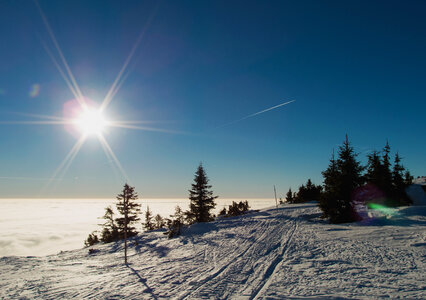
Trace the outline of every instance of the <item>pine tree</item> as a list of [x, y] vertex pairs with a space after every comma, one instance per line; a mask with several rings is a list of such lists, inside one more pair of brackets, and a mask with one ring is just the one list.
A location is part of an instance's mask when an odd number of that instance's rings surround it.
[[109, 205], [106, 209], [105, 207], [105, 213], [103, 217], [102, 217], [105, 221], [106, 222], [101, 225], [103, 229], [101, 233], [101, 241], [105, 243], [113, 242], [119, 238], [119, 233], [118, 228], [114, 219], [114, 213], [111, 207]]
[[383, 192], [389, 197], [391, 196], [392, 192], [392, 176], [390, 158], [390, 147], [388, 141], [386, 141], [386, 145], [383, 149], [383, 159], [382, 168], [383, 166], [381, 177], [382, 175], [382, 180], [380, 188], [382, 188]]
[[356, 188], [360, 186], [364, 180], [361, 173], [364, 169], [356, 159], [357, 154], [355, 153], [353, 147], [350, 145], [347, 134], [346, 139], [342, 146], [339, 147], [339, 157], [336, 162], [333, 155], [327, 170], [322, 172], [324, 179], [324, 192], [319, 204], [320, 208], [323, 210], [323, 216], [329, 218], [331, 223], [339, 223], [355, 221], [356, 217], [352, 201], [352, 194]]
[[125, 264], [127, 264], [127, 238], [138, 234], [133, 224], [137, 223], [140, 220], [138, 216], [140, 212], [140, 204], [134, 202], [139, 198], [133, 187], [130, 186], [126, 183], [123, 188], [123, 191], [119, 194], [117, 196], [118, 203], [116, 205], [118, 212], [124, 217], [117, 218], [116, 221], [118, 225], [120, 236], [124, 238], [125, 244]]
[[184, 222], [184, 213], [181, 208], [180, 206], [176, 206], [175, 209], [175, 210], [174, 214], [169, 217], [171, 217], [175, 220], [176, 220], [181, 224], [185, 223]]
[[404, 181], [406, 186], [412, 185], [413, 183], [413, 177], [408, 170], [405, 173]]
[[316, 185], [312, 183], [311, 179], [308, 179], [306, 186], [302, 184], [302, 185], [299, 189], [298, 194], [297, 192], [297, 197], [294, 202], [301, 203], [311, 201], [315, 201], [319, 200], [321, 194], [322, 188], [320, 185]]
[[157, 214], [154, 218], [155, 226], [156, 229], [160, 229], [164, 227], [164, 219], [160, 216], [162, 215]]
[[179, 206], [175, 206], [175, 213], [169, 216], [173, 219], [167, 219], [167, 226], [168, 230], [164, 233], [168, 235], [169, 239], [170, 238], [180, 235], [184, 220], [184, 215], [182, 210]]
[[348, 140], [348, 136], [346, 134], [346, 140], [343, 145], [344, 146], [339, 147], [339, 158], [337, 162], [339, 173], [340, 174], [338, 184], [339, 197], [338, 208], [338, 216], [334, 221], [339, 223], [342, 222], [350, 222], [356, 220], [356, 215], [353, 208], [351, 199], [353, 193], [356, 188], [362, 185], [364, 180], [361, 174], [364, 168], [361, 165], [356, 159], [357, 154], [354, 151]]
[[395, 155], [393, 171], [392, 172], [393, 195], [393, 198], [396, 202], [397, 205], [404, 205], [409, 204], [412, 202], [411, 201], [407, 195], [406, 196], [405, 190], [407, 186], [403, 178], [405, 169], [401, 163], [401, 159], [398, 153], [395, 154]]
[[384, 167], [383, 168], [382, 160], [380, 155], [377, 151], [373, 151], [372, 153], [368, 155], [367, 171], [365, 177], [365, 178], [367, 182], [375, 185], [376, 186], [381, 187], [383, 179], [382, 175]]
[[323, 212], [323, 217], [330, 219], [334, 216], [338, 214], [337, 210], [338, 200], [338, 183], [340, 174], [338, 168], [337, 161], [335, 160], [334, 149], [330, 160], [328, 168], [324, 171], [322, 173], [324, 180], [324, 192], [323, 192], [319, 202], [319, 206]]
[[210, 190], [212, 186], [208, 184], [209, 180], [206, 175], [205, 171], [201, 163], [200, 163], [195, 174], [194, 183], [192, 184], [192, 188], [189, 192], [190, 206], [190, 210], [186, 214], [187, 219], [191, 221], [191, 217], [195, 222], [207, 222], [213, 220], [213, 217], [210, 212], [216, 205], [214, 201], [218, 196], [213, 196], [213, 191]]
[[294, 201], [293, 194], [291, 188], [291, 186], [286, 194], [286, 201], [289, 203], [293, 203]]
[[99, 242], [99, 241], [98, 237], [95, 232], [91, 232], [93, 233], [89, 234], [87, 239], [85, 240], [84, 245], [87, 247], [91, 246]]
[[147, 211], [145, 213], [145, 223], [144, 221], [143, 227], [148, 231], [150, 231], [154, 229], [153, 218], [152, 212], [150, 210], [148, 205], [147, 207]]
[[303, 202], [303, 196], [305, 193], [306, 189], [304, 184], [302, 184], [299, 188], [295, 198], [293, 199], [293, 203], [299, 203]]

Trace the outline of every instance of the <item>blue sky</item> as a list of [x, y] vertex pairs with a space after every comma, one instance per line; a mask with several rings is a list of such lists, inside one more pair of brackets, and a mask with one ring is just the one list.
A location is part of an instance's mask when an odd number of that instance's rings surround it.
[[[104, 135], [141, 197], [186, 197], [197, 166], [202, 160], [216, 195], [226, 198], [272, 197], [274, 183], [281, 196], [290, 186], [294, 189], [310, 178], [316, 183], [322, 183], [321, 171], [327, 167], [332, 150], [340, 145], [347, 134], [364, 162], [368, 151], [381, 149], [388, 139], [393, 151], [398, 151], [404, 158], [403, 163], [415, 176], [426, 175], [425, 137], [426, 83], [426, 3], [421, 1], [95, 1], [39, 1], [82, 93], [97, 103], [101, 103], [143, 29], [145, 33], [127, 69], [128, 76], [105, 112], [110, 119], [152, 121], [151, 127], [184, 132], [179, 134], [112, 128]], [[0, 124], [0, 197], [115, 197], [126, 179], [113, 171], [113, 163], [106, 157], [96, 137], [87, 140], [65, 174], [47, 189], [43, 187], [78, 139], [61, 126]], [[36, 6], [32, 1], [3, 1], [0, 5], [0, 122], [36, 120], [21, 113], [62, 117], [65, 103], [74, 98], [43, 46], [42, 42], [59, 58]], [[290, 100], [297, 100], [288, 105], [227, 126], [222, 125]], [[40, 91], [30, 91], [36, 83]]]

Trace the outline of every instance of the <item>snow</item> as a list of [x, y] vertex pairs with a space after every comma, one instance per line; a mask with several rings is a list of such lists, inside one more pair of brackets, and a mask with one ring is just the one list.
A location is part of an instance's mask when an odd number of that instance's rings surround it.
[[239, 217], [223, 218], [214, 222], [194, 225], [186, 229], [182, 236], [170, 240], [160, 231], [141, 234], [130, 242], [129, 266], [123, 264], [123, 246], [121, 242], [95, 246], [97, 252], [90, 255], [87, 248], [41, 257], [0, 257], [0, 298], [20, 298], [67, 299], [74, 298], [97, 299], [226, 299], [274, 299], [353, 298], [360, 299], [383, 298], [426, 299], [425, 251], [426, 247], [426, 207], [421, 206], [400, 208], [393, 215], [359, 223], [335, 225], [329, 224], [319, 218], [320, 212], [315, 204], [283, 205], [278, 209], [265, 209]]
[[[99, 230], [98, 224], [104, 221], [98, 218], [103, 216], [107, 206], [115, 207], [116, 199], [0, 199], [0, 256], [16, 255], [23, 256], [34, 256], [55, 254], [61, 251], [78, 249], [83, 246], [83, 242], [92, 231]], [[144, 213], [148, 205], [154, 214], [160, 213], [165, 218], [174, 213], [176, 205], [180, 205], [183, 210], [188, 209], [189, 199], [143, 199], [138, 200]], [[251, 207], [257, 209], [272, 205], [276, 201], [272, 199], [248, 199]], [[225, 206], [230, 205], [233, 200], [238, 201], [243, 199], [228, 199], [218, 198], [215, 214]], [[141, 223], [138, 229], [142, 230]]]

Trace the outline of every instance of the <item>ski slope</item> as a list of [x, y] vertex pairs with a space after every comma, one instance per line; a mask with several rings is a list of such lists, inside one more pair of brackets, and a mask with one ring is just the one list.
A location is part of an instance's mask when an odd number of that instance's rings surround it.
[[73, 298], [96, 299], [236, 299], [277, 299], [354, 298], [359, 299], [383, 298], [426, 299], [425, 255], [426, 251], [426, 207], [411, 207], [399, 209], [392, 217], [381, 216], [366, 225], [361, 223], [338, 225], [327, 224], [319, 218], [320, 213], [315, 204], [285, 205], [277, 209], [268, 209], [250, 213], [241, 217], [226, 218], [210, 223], [198, 224], [186, 229], [182, 236], [169, 240], [160, 232], [143, 233], [130, 242], [131, 247], [128, 267], [123, 264], [123, 244], [119, 243], [95, 246], [98, 252], [89, 256], [87, 248], [43, 257], [0, 257], [0, 298], [43, 299], [69, 299]]

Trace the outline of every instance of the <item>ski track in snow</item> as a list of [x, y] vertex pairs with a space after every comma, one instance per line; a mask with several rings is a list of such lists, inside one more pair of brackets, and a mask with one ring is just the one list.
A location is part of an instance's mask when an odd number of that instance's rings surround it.
[[426, 269], [426, 207], [412, 207], [401, 209], [401, 214], [391, 219], [383, 218], [371, 225], [353, 224], [330, 225], [319, 219], [320, 212], [315, 204], [303, 204], [253, 212], [240, 217], [224, 218], [211, 223], [197, 224], [187, 228], [182, 236], [170, 240], [159, 231], [141, 234], [130, 242], [129, 265], [123, 265], [123, 246], [121, 242], [96, 246], [97, 253], [89, 255], [87, 248], [43, 257], [0, 257], [0, 299], [237, 299], [311, 299], [315, 298], [342, 299], [398, 298], [426, 299]]

